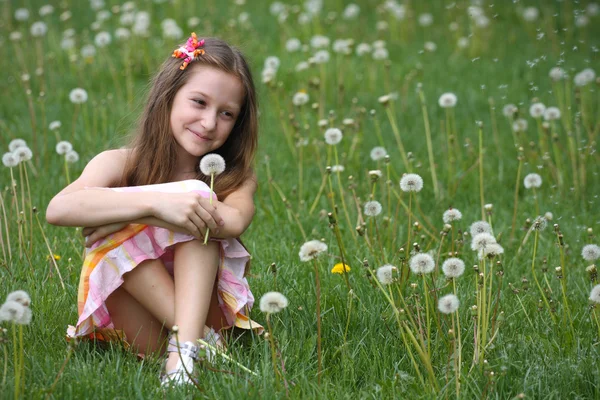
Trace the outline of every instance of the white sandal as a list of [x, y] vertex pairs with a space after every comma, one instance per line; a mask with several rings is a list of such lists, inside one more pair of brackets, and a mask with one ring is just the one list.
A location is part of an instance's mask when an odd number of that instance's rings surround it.
[[[170, 371], [163, 372], [160, 376], [161, 386], [178, 386], [186, 384], [193, 384], [191, 375], [194, 368], [194, 363], [198, 358], [201, 347], [193, 344], [192, 342], [188, 341], [178, 344], [175, 336], [172, 335], [168, 343], [167, 353], [171, 353], [174, 352], [179, 354], [180, 358], [177, 362], [175, 369]], [[166, 360], [164, 369], [166, 369]]]

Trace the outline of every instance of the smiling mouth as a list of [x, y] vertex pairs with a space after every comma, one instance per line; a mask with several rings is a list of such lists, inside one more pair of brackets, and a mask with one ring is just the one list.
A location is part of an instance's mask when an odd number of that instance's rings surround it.
[[188, 128], [187, 128], [190, 132], [200, 139], [206, 141], [210, 140], [210, 138], [204, 136]]

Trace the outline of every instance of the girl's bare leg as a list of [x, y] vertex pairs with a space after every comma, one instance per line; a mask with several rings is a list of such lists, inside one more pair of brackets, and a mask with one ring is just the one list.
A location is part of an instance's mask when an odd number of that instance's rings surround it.
[[[219, 242], [209, 242], [206, 246], [200, 240], [194, 240], [178, 244], [175, 248], [174, 268], [175, 294], [175, 324], [179, 326], [178, 338], [180, 342], [195, 341], [203, 336], [204, 328], [207, 318], [213, 294], [216, 275], [219, 263]], [[170, 353], [167, 365], [167, 371], [174, 368], [179, 357], [177, 353]]]

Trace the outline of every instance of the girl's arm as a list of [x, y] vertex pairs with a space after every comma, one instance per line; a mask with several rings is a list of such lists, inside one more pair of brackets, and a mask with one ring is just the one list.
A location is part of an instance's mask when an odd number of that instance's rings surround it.
[[211, 237], [222, 238], [233, 238], [241, 236], [244, 231], [248, 228], [253, 218], [255, 211], [255, 207], [253, 199], [255, 193], [257, 189], [257, 180], [256, 176], [254, 173], [246, 180], [242, 186], [230, 194], [221, 202], [217, 202], [217, 211], [223, 218], [225, 222], [219, 233], [215, 234], [211, 231]]

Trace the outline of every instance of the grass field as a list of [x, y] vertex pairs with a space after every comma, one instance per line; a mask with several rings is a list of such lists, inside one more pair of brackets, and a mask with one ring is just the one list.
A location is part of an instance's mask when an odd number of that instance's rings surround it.
[[[31, 297], [32, 320], [26, 326], [0, 321], [0, 398], [262, 398], [481, 398], [600, 399], [600, 296], [595, 265], [600, 253], [598, 236], [600, 219], [599, 86], [600, 8], [588, 1], [356, 1], [357, 9], [342, 0], [297, 2], [279, 6], [264, 1], [134, 1], [123, 4], [110, 0], [49, 2], [10, 0], [0, 2], [0, 106], [0, 143], [5, 153], [12, 139], [25, 139], [33, 158], [0, 170], [2, 207], [0, 211], [0, 304], [12, 290], [26, 290]], [[95, 153], [125, 144], [144, 103], [149, 77], [192, 30], [201, 36], [218, 36], [243, 49], [252, 67], [260, 101], [260, 145], [255, 167], [259, 180], [254, 222], [242, 237], [253, 257], [249, 281], [257, 302], [250, 316], [266, 326], [267, 316], [259, 310], [258, 301], [265, 292], [280, 291], [290, 300], [288, 308], [269, 317], [272, 341], [248, 334], [228, 338], [228, 355], [257, 374], [251, 375], [227, 360], [200, 369], [199, 386], [163, 392], [157, 377], [162, 361], [158, 356], [141, 361], [118, 345], [103, 349], [86, 342], [70, 348], [64, 338], [67, 325], [77, 322], [77, 288], [84, 244], [79, 230], [50, 226], [43, 217], [50, 198], [78, 175]], [[312, 240], [321, 240], [328, 249], [307, 263], [298, 256], [302, 245]], [[447, 279], [441, 265], [452, 256], [465, 261], [464, 275]], [[486, 242], [473, 243], [472, 224], [485, 219], [491, 227]], [[450, 302], [447, 314], [438, 311], [439, 298], [454, 292], [460, 302], [456, 312]], [[79, 157], [58, 155], [54, 148], [62, 139], [71, 142]], [[401, 183], [404, 173], [422, 177], [422, 191]], [[79, 104], [69, 101], [74, 88], [85, 89], [87, 100]], [[342, 260], [351, 268], [347, 275], [329, 272]], [[463, 218], [444, 221], [443, 214], [449, 209], [460, 210]], [[339, 128], [344, 136], [338, 144], [327, 144], [334, 132], [329, 128]], [[315, 270], [319, 273], [320, 293], [317, 297]]]

